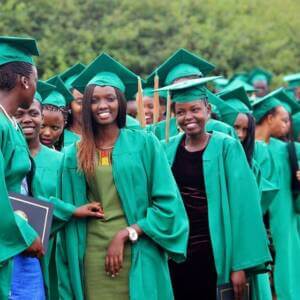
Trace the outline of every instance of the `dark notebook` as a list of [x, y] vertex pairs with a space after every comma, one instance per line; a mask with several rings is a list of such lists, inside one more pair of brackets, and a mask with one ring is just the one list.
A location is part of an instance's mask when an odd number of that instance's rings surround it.
[[[226, 284], [222, 285], [221, 285], [217, 287], [217, 300], [235, 300], [234, 295], [234, 291], [231, 283]], [[250, 287], [249, 283], [247, 283], [245, 289], [244, 298], [243, 296], [242, 300], [250, 300]]]
[[45, 252], [47, 251], [53, 215], [53, 204], [37, 199], [19, 194], [15, 193], [9, 193], [9, 197], [11, 201], [14, 211], [22, 217], [27, 220], [32, 227], [39, 235], [41, 239]]

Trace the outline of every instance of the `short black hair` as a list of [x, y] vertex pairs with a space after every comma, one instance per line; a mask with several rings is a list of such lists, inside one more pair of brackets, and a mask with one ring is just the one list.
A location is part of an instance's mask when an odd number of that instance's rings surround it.
[[277, 106], [273, 108], [264, 114], [262, 118], [257, 122], [257, 125], [261, 125], [267, 117], [269, 115], [273, 115], [274, 117], [277, 113], [277, 107], [279, 106]]
[[33, 68], [31, 64], [24, 62], [9, 62], [11, 63], [7, 63], [0, 66], [0, 90], [9, 91], [16, 87], [18, 76], [24, 76], [28, 78], [29, 78], [33, 71]]

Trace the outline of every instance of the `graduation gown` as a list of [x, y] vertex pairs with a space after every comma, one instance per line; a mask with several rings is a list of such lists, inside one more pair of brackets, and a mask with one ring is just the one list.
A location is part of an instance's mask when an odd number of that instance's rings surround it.
[[298, 230], [298, 220], [299, 218], [294, 209], [294, 201], [291, 189], [291, 176], [287, 148], [287, 144], [277, 139], [271, 138], [268, 147], [272, 159], [274, 163], [272, 173], [275, 178], [278, 178], [279, 191], [275, 199], [271, 204], [269, 208], [270, 228], [276, 253], [274, 271], [274, 278], [275, 288], [278, 300], [294, 300], [299, 299], [300, 291], [300, 255], [300, 242]]
[[64, 143], [63, 141], [64, 145], [63, 146], [65, 147], [70, 145], [76, 142], [80, 139], [80, 136], [72, 131], [68, 129], [64, 129], [64, 133], [63, 131], [64, 137]]
[[20, 193], [22, 180], [31, 168], [27, 145], [20, 129], [17, 131], [3, 113], [0, 113], [0, 200], [0, 210], [2, 214], [0, 222], [0, 299], [8, 299], [11, 284], [12, 266], [12, 258], [28, 248], [38, 236], [32, 227], [23, 219], [14, 213], [7, 193], [9, 191]]
[[51, 149], [43, 145], [39, 145], [41, 146], [40, 150], [33, 159], [35, 163], [35, 170], [32, 182], [32, 190], [33, 196], [50, 202], [54, 204], [54, 217], [51, 231], [53, 232], [49, 241], [47, 253], [41, 260], [44, 281], [47, 295], [47, 299], [51, 299], [55, 300], [58, 299], [58, 286], [55, 256], [56, 241], [55, 236], [55, 232], [64, 225], [64, 223], [70, 220], [74, 211], [74, 206], [66, 203], [56, 198], [58, 178], [60, 176], [62, 163], [63, 154], [57, 151]]
[[[262, 219], [262, 215], [259, 203], [259, 194], [254, 175], [249, 166], [241, 145], [238, 141], [222, 133], [213, 132], [203, 155], [203, 168], [208, 206], [209, 227], [211, 239], [217, 274], [217, 283], [222, 284], [230, 281], [230, 272], [235, 271], [244, 270], [251, 275], [252, 271], [256, 272], [260, 269], [265, 267], [265, 263], [270, 262], [271, 258], [268, 248], [268, 243], [266, 233]], [[175, 137], [171, 138], [169, 143], [165, 145], [165, 150], [170, 164], [172, 167], [178, 147], [184, 135], [180, 134]], [[253, 284], [253, 294], [258, 295], [257, 285]]]
[[[157, 139], [152, 135], [140, 130], [121, 129], [120, 133], [112, 154], [112, 161], [113, 177], [127, 221], [129, 225], [137, 223], [144, 233], [131, 248], [132, 254], [129, 282], [130, 300], [144, 299], [161, 300], [173, 299], [173, 295], [168, 268], [168, 256], [179, 262], [185, 260], [188, 235], [188, 221], [184, 206], [166, 158], [161, 146]], [[60, 238], [57, 257], [59, 265], [60, 297], [65, 300], [72, 299], [80, 300], [84, 299], [84, 264], [84, 259], [86, 243], [86, 220], [73, 220], [66, 225], [64, 230], [59, 233]], [[62, 198], [69, 203], [80, 205], [87, 203], [87, 190], [85, 177], [78, 171], [76, 146], [72, 144], [65, 152], [61, 186], [60, 186]]]

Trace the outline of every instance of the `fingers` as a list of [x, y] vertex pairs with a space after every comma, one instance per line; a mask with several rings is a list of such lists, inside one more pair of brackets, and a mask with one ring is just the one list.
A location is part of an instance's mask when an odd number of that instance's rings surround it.
[[245, 284], [234, 284], [233, 287], [235, 296], [235, 300], [242, 300], [243, 298], [244, 291], [245, 287]]
[[87, 216], [90, 217], [100, 218], [104, 218], [104, 213], [100, 212], [97, 212], [89, 211]]

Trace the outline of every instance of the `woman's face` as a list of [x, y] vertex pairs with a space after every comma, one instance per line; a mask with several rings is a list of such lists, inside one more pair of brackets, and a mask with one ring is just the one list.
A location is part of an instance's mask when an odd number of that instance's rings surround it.
[[237, 118], [234, 124], [234, 128], [239, 139], [242, 143], [247, 137], [248, 130], [249, 124], [249, 120], [247, 115], [243, 113], [239, 113]]
[[208, 119], [210, 112], [210, 107], [205, 101], [197, 100], [192, 102], [186, 103], [175, 103], [175, 113], [178, 124], [185, 133], [190, 136], [193, 136], [201, 134], [205, 132], [205, 125]]
[[28, 78], [21, 76], [22, 96], [23, 101], [20, 103], [20, 107], [26, 109], [28, 109], [31, 105], [33, 101], [35, 92], [36, 92], [37, 83], [38, 79], [37, 70], [35, 66], [32, 66], [32, 72]]
[[75, 120], [80, 123], [81, 123], [82, 104], [83, 96], [78, 90], [74, 89], [73, 90], [72, 92], [74, 99], [71, 103], [71, 109], [72, 115], [74, 122]]
[[146, 124], [152, 124], [154, 119], [154, 106], [153, 99], [154, 98], [146, 96], [148, 97], [143, 97], [143, 101], [144, 109]]
[[91, 108], [92, 116], [97, 125], [105, 126], [110, 125], [114, 123], [117, 123], [117, 119], [118, 115], [119, 105], [116, 93], [114, 88], [109, 86], [95, 86], [93, 94], [91, 101]]
[[290, 123], [289, 117], [289, 113], [281, 106], [277, 106], [275, 114], [271, 115], [268, 117], [271, 136], [279, 138], [287, 135], [289, 131], [289, 121]]
[[48, 147], [53, 147], [63, 133], [64, 127], [64, 117], [62, 112], [60, 111], [51, 111], [47, 109], [43, 109], [43, 118], [40, 133], [40, 139], [41, 143]]
[[30, 107], [28, 109], [18, 108], [17, 113], [16, 111], [15, 117], [22, 128], [24, 134], [27, 141], [29, 141], [37, 139], [39, 135], [42, 121], [41, 104], [36, 100], [34, 100]]

